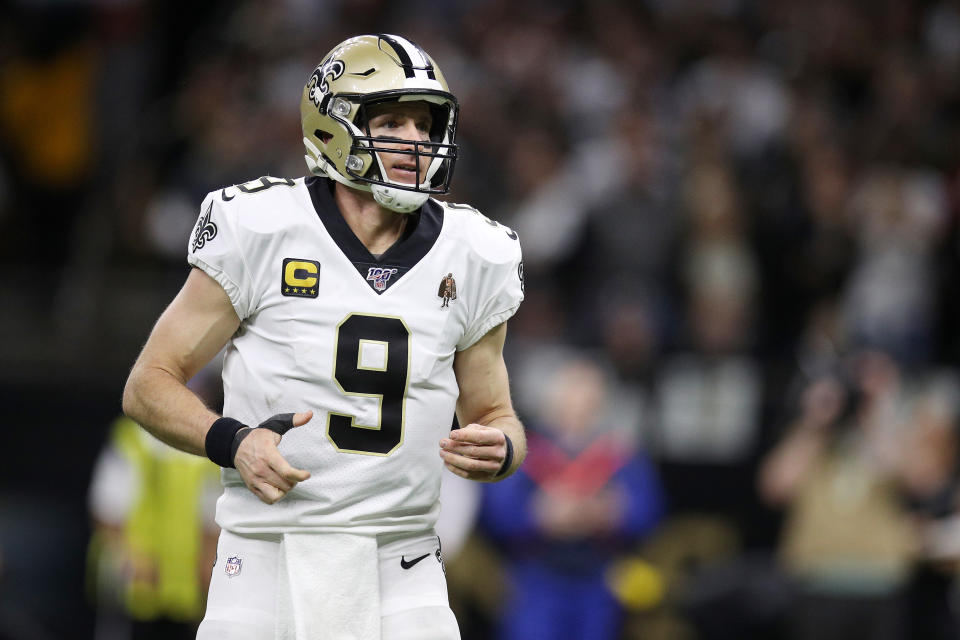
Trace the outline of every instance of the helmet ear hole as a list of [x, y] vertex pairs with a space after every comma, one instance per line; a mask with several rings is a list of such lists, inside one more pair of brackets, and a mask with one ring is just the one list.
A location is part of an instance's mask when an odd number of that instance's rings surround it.
[[333, 134], [329, 132], [324, 131], [320, 129], [316, 129], [313, 134], [324, 144], [328, 144], [331, 139], [333, 138]]

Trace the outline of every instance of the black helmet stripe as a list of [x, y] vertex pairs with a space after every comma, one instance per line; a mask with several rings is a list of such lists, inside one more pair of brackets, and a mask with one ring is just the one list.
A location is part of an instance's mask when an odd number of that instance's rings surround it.
[[379, 34], [378, 37], [389, 45], [396, 54], [404, 70], [405, 76], [409, 78], [418, 76], [418, 74], [425, 73], [428, 79], [436, 79], [434, 68], [429, 58], [423, 49], [408, 39], [388, 34]]

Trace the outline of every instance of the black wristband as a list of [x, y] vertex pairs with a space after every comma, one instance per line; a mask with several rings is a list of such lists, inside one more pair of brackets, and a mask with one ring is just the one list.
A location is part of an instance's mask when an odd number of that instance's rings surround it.
[[[289, 430], [293, 428], [293, 413], [288, 413], [284, 414], [277, 414], [259, 424], [256, 428], [265, 428], [274, 432], [282, 436]], [[235, 431], [231, 441], [229, 457], [230, 461], [229, 467], [235, 467], [235, 460], [237, 452], [241, 443], [255, 429], [239, 423], [241, 427]], [[232, 420], [229, 417], [225, 420]], [[208, 448], [208, 457], [209, 455], [209, 445]]]
[[205, 449], [207, 457], [221, 467], [234, 468], [232, 447], [235, 436], [245, 425], [235, 419], [227, 417], [221, 417], [212, 424], [205, 437]]
[[504, 433], [506, 448], [506, 454], [502, 466], [494, 477], [501, 477], [509, 470], [512, 464], [514, 456], [514, 448], [511, 439]]
[[231, 448], [230, 458], [232, 462], [231, 466], [235, 467], [235, 461], [237, 452], [242, 441], [253, 431], [252, 427], [244, 426], [236, 432], [232, 441]]

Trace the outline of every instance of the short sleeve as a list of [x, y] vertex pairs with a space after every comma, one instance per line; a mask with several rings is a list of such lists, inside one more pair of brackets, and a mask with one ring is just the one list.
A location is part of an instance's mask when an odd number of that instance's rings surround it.
[[188, 242], [188, 263], [202, 270], [219, 283], [227, 294], [239, 318], [246, 319], [253, 311], [252, 297], [253, 286], [251, 274], [240, 248], [240, 240], [237, 227], [229, 212], [217, 198], [217, 192], [212, 192], [204, 199], [199, 217]]
[[501, 263], [489, 263], [483, 266], [483, 290], [485, 294], [457, 347], [458, 351], [469, 348], [493, 328], [504, 322], [514, 315], [524, 298], [524, 285], [522, 256], [518, 240], [512, 240], [511, 259]]

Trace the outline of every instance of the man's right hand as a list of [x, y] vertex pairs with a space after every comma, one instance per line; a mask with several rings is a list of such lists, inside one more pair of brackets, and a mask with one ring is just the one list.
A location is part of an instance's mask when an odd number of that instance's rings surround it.
[[[294, 468], [283, 458], [278, 449], [282, 436], [269, 428], [259, 427], [253, 429], [238, 446], [234, 461], [235, 466], [249, 489], [262, 501], [270, 505], [283, 498], [297, 483], [309, 479], [310, 472]], [[308, 422], [313, 416], [312, 410], [307, 412], [294, 414], [292, 418], [292, 427], [298, 427]]]

